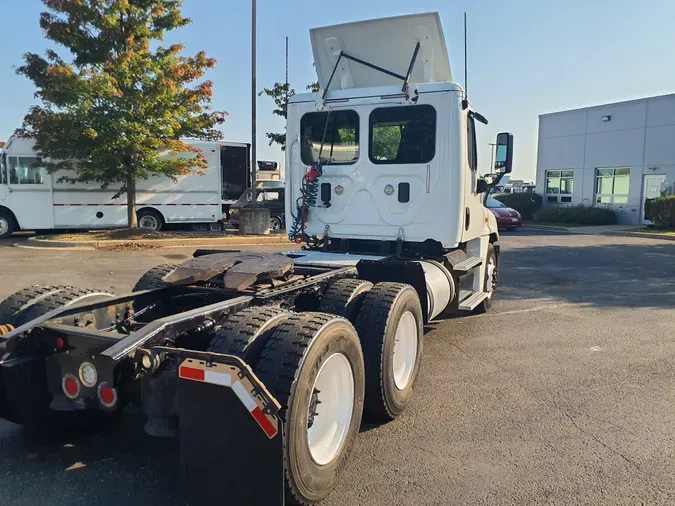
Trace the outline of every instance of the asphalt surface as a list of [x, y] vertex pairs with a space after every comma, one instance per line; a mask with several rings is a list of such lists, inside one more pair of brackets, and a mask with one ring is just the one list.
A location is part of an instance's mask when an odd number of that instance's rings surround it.
[[[504, 235], [499, 294], [489, 314], [432, 323], [426, 336], [423, 364], [412, 405], [399, 420], [379, 427], [363, 427], [351, 459], [335, 492], [324, 505], [599, 504], [675, 504], [675, 310], [675, 244], [657, 240], [520, 231]], [[0, 421], [0, 503], [18, 505], [179, 505], [177, 444], [144, 436], [141, 417], [131, 412], [119, 425], [97, 435], [62, 441], [33, 440], [18, 427]], [[2, 246], [0, 250], [0, 299], [25, 286], [40, 283], [66, 283], [125, 292], [149, 266], [188, 257], [189, 249], [126, 253], [29, 250]]]

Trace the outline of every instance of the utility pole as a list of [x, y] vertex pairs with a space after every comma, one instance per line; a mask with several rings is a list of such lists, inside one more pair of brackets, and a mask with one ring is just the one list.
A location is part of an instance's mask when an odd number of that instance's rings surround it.
[[252, 197], [252, 204], [255, 206], [257, 202], [256, 188], [257, 184], [257, 127], [256, 123], [257, 111], [257, 75], [256, 71], [257, 67], [256, 62], [256, 0], [252, 0], [252, 96], [252, 132], [251, 155], [251, 181], [252, 189], [251, 193]]
[[491, 155], [490, 170], [490, 174], [492, 174], [494, 170], [494, 148], [496, 145], [496, 143], [489, 143], [489, 144], [491, 147]]

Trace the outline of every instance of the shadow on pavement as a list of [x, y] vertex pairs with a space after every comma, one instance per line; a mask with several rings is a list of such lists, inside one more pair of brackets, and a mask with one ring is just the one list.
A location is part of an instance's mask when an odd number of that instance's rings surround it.
[[675, 244], [602, 244], [587, 246], [575, 245], [568, 246], [534, 246], [503, 250], [501, 257], [500, 284], [506, 288], [500, 294], [501, 299], [521, 299], [517, 290], [529, 290], [538, 292], [543, 297], [554, 297], [569, 302], [599, 306], [675, 308]]
[[143, 430], [144, 417], [139, 413], [125, 413], [118, 423], [95, 435], [69, 438], [40, 437], [31, 435], [18, 426], [2, 425], [0, 439], [0, 474], [3, 483], [0, 503], [16, 505], [51, 505], [55, 504], [74, 505], [136, 505], [159, 504], [170, 506], [184, 504], [179, 496], [179, 456], [177, 439], [160, 439], [146, 436]]

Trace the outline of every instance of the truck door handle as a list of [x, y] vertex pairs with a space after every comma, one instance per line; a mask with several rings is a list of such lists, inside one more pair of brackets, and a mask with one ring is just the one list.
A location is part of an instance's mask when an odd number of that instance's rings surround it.
[[329, 183], [321, 183], [321, 199], [325, 208], [326, 206], [327, 208], [331, 206], [330, 202], [331, 200], [331, 184]]

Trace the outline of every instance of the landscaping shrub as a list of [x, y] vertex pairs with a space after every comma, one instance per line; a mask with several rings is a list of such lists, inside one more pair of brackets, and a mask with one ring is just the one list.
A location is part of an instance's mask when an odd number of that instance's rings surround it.
[[543, 204], [543, 199], [541, 195], [531, 192], [525, 192], [521, 193], [499, 194], [492, 196], [497, 200], [503, 203], [507, 206], [516, 210], [521, 214], [524, 219], [532, 219], [535, 213], [540, 210]]
[[671, 195], [669, 196], [656, 198], [652, 200], [651, 199], [649, 212], [651, 221], [653, 221], [655, 225], [659, 227], [670, 228], [675, 227], [675, 195]]
[[590, 207], [581, 205], [572, 207], [552, 207], [542, 210], [537, 216], [537, 220], [554, 223], [576, 224], [583, 225], [612, 225], [617, 223], [617, 216], [612, 210], [600, 207]]

